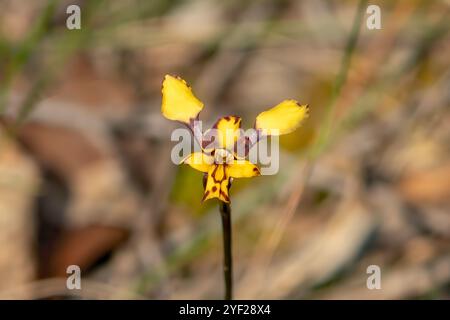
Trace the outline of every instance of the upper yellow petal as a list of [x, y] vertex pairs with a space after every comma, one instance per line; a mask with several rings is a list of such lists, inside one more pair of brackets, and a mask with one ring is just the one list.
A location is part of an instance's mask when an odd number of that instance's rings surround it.
[[300, 105], [296, 100], [285, 100], [276, 106], [259, 114], [256, 119], [255, 126], [256, 129], [265, 130], [267, 135], [278, 135], [290, 133], [297, 129], [308, 116], [309, 112], [308, 105]]
[[258, 167], [252, 163], [246, 160], [235, 160], [231, 163], [227, 164], [226, 170], [229, 177], [238, 178], [243, 178], [259, 176], [260, 175], [260, 171]]
[[191, 154], [182, 161], [184, 163], [189, 165], [193, 168], [199, 171], [207, 173], [213, 164], [214, 162], [214, 158], [201, 152], [196, 152]]
[[240, 135], [241, 122], [241, 118], [236, 116], [225, 116], [227, 117], [220, 118], [215, 124], [212, 129], [216, 129], [216, 135], [217, 143], [216, 148], [222, 148], [230, 150], [233, 150], [235, 142], [239, 139]]
[[162, 87], [162, 103], [161, 112], [167, 119], [172, 120], [180, 121], [184, 123], [189, 123], [191, 119], [196, 119], [198, 115], [203, 108], [203, 104], [200, 100], [196, 98], [191, 89], [183, 79], [175, 77], [166, 74]]

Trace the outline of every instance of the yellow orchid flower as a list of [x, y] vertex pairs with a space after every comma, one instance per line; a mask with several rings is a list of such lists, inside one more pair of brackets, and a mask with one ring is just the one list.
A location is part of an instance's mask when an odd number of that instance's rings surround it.
[[[205, 174], [203, 201], [216, 198], [226, 203], [230, 203], [229, 190], [233, 178], [245, 178], [259, 176], [261, 171], [258, 166], [245, 159], [251, 147], [259, 141], [263, 136], [287, 134], [297, 129], [308, 116], [308, 105], [302, 105], [294, 100], [286, 100], [274, 107], [259, 114], [256, 119], [254, 128], [256, 132], [249, 136], [242, 135], [241, 118], [237, 116], [226, 116], [219, 119], [212, 128], [203, 133], [198, 130], [194, 125], [204, 105], [193, 93], [191, 88], [183, 79], [166, 74], [162, 87], [162, 103], [161, 112], [167, 119], [181, 122], [188, 126], [199, 143], [202, 151], [193, 153], [186, 157], [182, 162]], [[211, 134], [214, 130], [215, 134]]]

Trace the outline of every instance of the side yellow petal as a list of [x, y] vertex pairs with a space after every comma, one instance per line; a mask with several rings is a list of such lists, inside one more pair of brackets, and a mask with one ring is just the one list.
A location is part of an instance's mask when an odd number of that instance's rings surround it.
[[204, 195], [202, 201], [205, 201], [213, 198], [217, 198], [223, 202], [230, 203], [229, 192], [229, 187], [230, 185], [225, 166], [223, 165], [214, 165], [209, 168], [205, 190]]
[[255, 126], [256, 129], [267, 130], [266, 134], [271, 135], [280, 135], [290, 133], [297, 129], [308, 116], [309, 114], [309, 109], [308, 105], [300, 105], [296, 100], [285, 100], [276, 106], [259, 114], [256, 119]]
[[212, 129], [218, 130], [214, 134], [216, 135], [217, 143], [216, 148], [223, 148], [229, 150], [233, 150], [235, 142], [239, 139], [241, 132], [240, 127], [241, 129], [241, 118], [236, 116], [227, 116], [219, 119], [214, 125]]
[[161, 113], [168, 119], [178, 121], [189, 124], [191, 119], [196, 119], [198, 115], [203, 108], [203, 104], [200, 100], [196, 98], [188, 84], [182, 78], [166, 75], [162, 87], [162, 102]]
[[214, 162], [214, 158], [201, 152], [196, 152], [191, 154], [181, 162], [189, 165], [193, 168], [199, 171], [207, 173]]
[[246, 160], [235, 160], [231, 163], [227, 164], [226, 170], [229, 177], [238, 178], [243, 178], [259, 176], [260, 175], [260, 171], [258, 167], [252, 163]]

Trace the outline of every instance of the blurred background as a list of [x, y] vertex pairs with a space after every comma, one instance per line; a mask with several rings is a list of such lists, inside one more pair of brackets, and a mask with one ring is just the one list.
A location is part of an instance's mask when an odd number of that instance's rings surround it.
[[[186, 166], [175, 166], [170, 160], [172, 130], [180, 126], [160, 115], [161, 83], [165, 74], [176, 74], [187, 80], [206, 106], [200, 118], [210, 125], [220, 116], [235, 114], [242, 116], [244, 129], [252, 126], [256, 115], [288, 97], [310, 105], [311, 116], [297, 132], [281, 137], [280, 172], [276, 175], [234, 181], [232, 191], [235, 298], [272, 299], [450, 299], [450, 1], [440, 0], [387, 1], [207, 0], [151, 0], [96, 1], [0, 0], [0, 299], [88, 298], [93, 299], [219, 299], [223, 296], [221, 223], [216, 200], [202, 204], [202, 174]], [[78, 265], [82, 271], [82, 290], [66, 290], [67, 266]], [[81, 30], [68, 30], [66, 7], [72, 3], [81, 7]], [[381, 30], [366, 28], [368, 4], [378, 5], [381, 10]], [[381, 290], [367, 290], [368, 266], [377, 265], [381, 270]]]

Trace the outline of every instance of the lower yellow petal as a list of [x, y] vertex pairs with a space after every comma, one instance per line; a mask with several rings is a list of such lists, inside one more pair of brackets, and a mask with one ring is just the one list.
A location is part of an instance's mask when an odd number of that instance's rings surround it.
[[191, 154], [186, 158], [182, 161], [182, 162], [189, 165], [193, 168], [199, 171], [204, 172], [208, 172], [214, 161], [214, 158], [201, 152], [196, 152]]
[[227, 174], [229, 177], [238, 178], [243, 178], [259, 176], [260, 175], [260, 171], [258, 167], [252, 163], [246, 160], [235, 160], [231, 163], [229, 165], [228, 163], [226, 168]]
[[202, 201], [205, 201], [213, 198], [217, 198], [222, 201], [228, 203], [230, 202], [229, 195], [229, 178], [226, 173], [225, 166], [223, 165], [214, 165], [209, 168], [205, 190], [204, 195]]
[[265, 130], [267, 135], [280, 135], [290, 133], [297, 129], [308, 116], [309, 112], [308, 105], [300, 105], [296, 100], [285, 100], [276, 106], [259, 114], [256, 119], [255, 127], [256, 129]]

